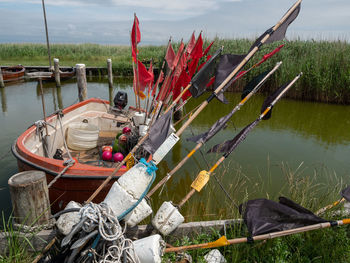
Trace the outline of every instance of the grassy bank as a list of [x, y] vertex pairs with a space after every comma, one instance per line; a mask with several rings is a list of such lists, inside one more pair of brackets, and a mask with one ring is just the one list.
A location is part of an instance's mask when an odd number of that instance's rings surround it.
[[[283, 263], [296, 262], [300, 263], [309, 262], [350, 262], [350, 226], [343, 226], [332, 228], [312, 231], [264, 241], [258, 241], [249, 244], [245, 243], [218, 248], [228, 262], [278, 262]], [[341, 180], [331, 173], [327, 173], [329, 182], [324, 184], [319, 184], [317, 179], [320, 175], [318, 170], [313, 174], [306, 174], [302, 163], [299, 167], [291, 168], [283, 162], [280, 166], [281, 170], [281, 176], [285, 177], [286, 185], [282, 187], [277, 195], [270, 195], [268, 190], [273, 183], [270, 179], [269, 171], [255, 186], [257, 191], [266, 190], [266, 196], [258, 196], [273, 200], [278, 201], [278, 196], [284, 196], [312, 211], [316, 211], [340, 198], [339, 192], [343, 187]], [[211, 242], [220, 238], [225, 233], [220, 233], [212, 229], [212, 234], [200, 234], [194, 238], [190, 238], [186, 237], [181, 240], [174, 241], [172, 238], [167, 241], [174, 246], [181, 246]], [[249, 236], [246, 226], [242, 224], [231, 228], [226, 228], [226, 238], [231, 239]], [[334, 212], [343, 209], [339, 206], [325, 212], [321, 217], [327, 220], [339, 220], [350, 216], [348, 215], [342, 215]], [[237, 176], [234, 177], [238, 184], [231, 189], [229, 193], [235, 193], [235, 191], [244, 192], [246, 188], [244, 175], [237, 172]], [[194, 262], [204, 262], [204, 255], [208, 253], [211, 249], [202, 249], [198, 250], [188, 251]], [[165, 256], [163, 262], [176, 262], [177, 255], [170, 253]], [[254, 198], [240, 195], [239, 197], [234, 196], [234, 200], [237, 204]], [[240, 218], [238, 211], [233, 206], [231, 215], [226, 218]], [[193, 204], [194, 210], [198, 204]], [[226, 206], [231, 205], [227, 201]], [[333, 184], [333, 188], [328, 186]]]
[[[238, 87], [233, 89], [239, 89], [256, 74], [270, 68], [278, 61], [282, 60], [284, 65], [269, 81], [264, 90], [275, 88], [279, 85], [291, 79], [301, 71], [305, 74], [296, 84], [294, 88], [287, 95], [293, 98], [307, 100], [349, 104], [350, 100], [350, 44], [338, 41], [332, 42], [325, 41], [321, 42], [309, 41], [289, 41], [278, 54], [255, 70], [239, 83]], [[106, 58], [112, 58], [114, 71], [119, 75], [126, 75], [130, 73], [132, 67], [131, 63], [130, 46], [112, 46], [92, 44], [55, 44], [51, 46], [51, 56], [59, 58], [61, 66], [73, 66], [77, 63], [84, 63], [88, 66], [106, 66]], [[26, 65], [48, 65], [47, 52], [45, 44], [0, 44], [0, 65], [7, 65], [21, 64]], [[225, 53], [243, 54], [248, 51], [252, 41], [246, 39], [232, 40], [216, 39], [212, 52], [223, 44]], [[154, 59], [158, 65], [162, 62], [166, 46], [140, 46], [140, 60]], [[266, 53], [282, 43], [276, 43], [262, 48], [250, 63], [254, 63]], [[205, 46], [209, 44], [207, 40]]]

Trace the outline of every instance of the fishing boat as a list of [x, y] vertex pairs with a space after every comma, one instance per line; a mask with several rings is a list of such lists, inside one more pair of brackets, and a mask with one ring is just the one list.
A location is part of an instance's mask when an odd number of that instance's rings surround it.
[[[68, 151], [75, 163], [64, 172], [59, 178], [49, 189], [49, 195], [53, 211], [57, 211], [65, 207], [68, 202], [72, 200], [82, 203], [87, 200], [96, 189], [114, 170], [118, 163], [101, 161], [101, 147], [104, 145], [110, 145], [114, 140], [117, 134], [126, 126], [131, 126], [130, 121], [137, 109], [130, 107], [126, 110], [119, 110], [110, 106], [108, 101], [103, 100], [96, 98], [92, 98], [87, 100], [74, 104], [46, 118], [47, 125], [43, 127], [40, 121], [31, 126], [23, 133], [18, 137], [12, 146], [12, 152], [17, 159], [19, 171], [34, 170], [45, 171], [48, 184], [67, 167], [67, 160], [70, 159]], [[68, 134], [73, 125], [82, 124], [91, 125], [98, 128], [93, 147], [87, 150], [71, 150]], [[116, 179], [126, 171], [125, 167], [120, 169], [108, 186], [100, 193], [94, 201], [97, 202], [102, 201], [111, 185]], [[79, 133], [75, 135], [79, 137], [83, 135]], [[44, 136], [48, 139], [43, 140]]]
[[2, 71], [3, 78], [4, 82], [16, 81], [21, 79], [24, 77], [25, 69], [22, 65], [18, 65], [16, 66], [6, 67], [2, 67], [1, 71]]
[[[35, 70], [35, 71], [28, 72], [26, 71], [25, 75], [30, 78], [37, 78], [42, 77], [44, 81], [53, 81], [55, 80], [55, 76], [53, 72], [47, 71], [39, 71]], [[62, 80], [66, 80], [71, 78], [75, 76], [75, 73], [76, 71], [74, 67], [70, 68], [60, 69], [60, 79]]]

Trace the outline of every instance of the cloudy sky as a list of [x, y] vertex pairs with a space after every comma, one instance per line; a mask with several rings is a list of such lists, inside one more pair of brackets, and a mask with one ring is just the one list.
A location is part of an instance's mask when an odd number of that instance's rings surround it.
[[[210, 38], [217, 36], [223, 38], [247, 37], [253, 38], [259, 35], [269, 27], [275, 24], [294, 2], [294, 0], [45, 0], [49, 31], [50, 43], [73, 43], [128, 44], [134, 11], [139, 18], [142, 37], [142, 44], [166, 44], [170, 35], [176, 40], [183, 38], [186, 42], [194, 29], [197, 33], [202, 30], [205, 37]], [[333, 39], [350, 40], [350, 0], [303, 0], [302, 9], [299, 16], [289, 29], [287, 38], [316, 39], [328, 40]], [[45, 43], [45, 35], [41, 0], [0, 0], [0, 43], [9, 42], [28, 42]]]

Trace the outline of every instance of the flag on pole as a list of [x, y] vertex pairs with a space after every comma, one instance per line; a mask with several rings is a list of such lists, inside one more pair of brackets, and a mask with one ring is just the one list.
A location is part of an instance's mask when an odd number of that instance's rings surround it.
[[175, 58], [175, 53], [172, 47], [171, 43], [169, 43], [169, 48], [168, 46], [167, 52], [165, 57], [166, 63], [167, 61], [168, 67], [172, 70], [174, 70], [175, 66], [174, 64]]
[[264, 79], [264, 77], [271, 71], [269, 70], [266, 71], [254, 77], [244, 88], [242, 92], [241, 98], [242, 100], [258, 85], [260, 81]]
[[261, 64], [271, 57], [278, 52], [284, 47], [284, 44], [282, 44], [271, 52], [267, 54], [265, 54], [261, 60], [257, 65], [257, 66]]
[[[249, 51], [250, 51], [255, 47], [260, 45], [262, 39], [268, 34], [270, 34], [270, 36], [265, 43], [265, 44], [269, 44], [274, 42], [277, 41], [283, 40], [285, 37], [285, 35], [289, 25], [295, 20], [299, 13], [301, 8], [301, 4], [299, 4], [294, 10], [284, 21], [277, 29], [276, 31], [272, 31], [273, 27], [272, 27], [267, 30], [254, 42]], [[288, 13], [289, 9], [288, 11], [285, 13]]]
[[217, 59], [219, 58], [223, 48], [219, 48], [215, 53], [205, 64], [197, 73], [192, 79], [191, 81], [191, 85], [190, 89], [189, 89], [193, 97], [196, 98], [203, 94], [204, 93], [211, 78], [214, 74], [214, 72], [216, 64]]
[[[138, 51], [137, 50], [137, 45], [141, 40], [141, 35], [139, 27], [139, 21], [136, 15], [134, 17], [134, 21], [133, 26], [131, 32], [131, 37], [132, 53], [132, 57], [135, 62], [136, 62], [136, 55]], [[135, 32], [136, 29], [136, 34]]]
[[193, 32], [189, 41], [186, 48], [186, 53], [189, 54], [191, 53], [195, 45], [195, 33]]
[[343, 198], [345, 198], [349, 203], [350, 201], [350, 186], [347, 187], [341, 191], [341, 194]]
[[250, 235], [253, 236], [296, 228], [314, 224], [329, 222], [317, 216], [307, 209], [284, 197], [279, 197], [279, 202], [272, 201], [264, 198], [252, 200], [240, 205], [239, 211], [243, 216], [244, 221], [248, 228]]
[[138, 72], [140, 88], [140, 91], [144, 92], [145, 88], [152, 82], [154, 77], [153, 73], [149, 72], [141, 61], [138, 60]]
[[165, 114], [161, 115], [161, 117], [156, 120], [149, 130], [149, 135], [145, 142], [144, 141], [143, 147], [146, 151], [152, 154], [155, 153], [155, 152], [166, 139], [171, 132], [172, 116], [173, 111], [171, 110]]
[[206, 56], [210, 50], [214, 42], [213, 40], [205, 50], [203, 53], [203, 56]]
[[190, 54], [190, 58], [195, 59], [201, 59], [199, 58], [203, 57], [203, 42], [202, 38], [201, 33], [200, 34], [192, 51]]
[[[271, 95], [267, 97], [264, 101], [261, 109], [261, 113], [263, 113], [266, 109], [266, 108], [270, 106], [270, 105], [278, 96], [290, 83], [289, 81], [288, 83], [287, 83], [283, 85], [272, 93]], [[267, 120], [270, 119], [272, 112], [272, 106], [270, 111], [263, 117], [263, 120]]]

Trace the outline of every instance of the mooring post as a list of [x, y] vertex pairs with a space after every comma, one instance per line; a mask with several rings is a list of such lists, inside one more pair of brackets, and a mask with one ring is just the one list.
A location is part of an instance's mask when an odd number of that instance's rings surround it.
[[4, 88], [5, 87], [2, 74], [1, 67], [0, 68], [0, 88]]
[[57, 88], [58, 87], [60, 87], [61, 86], [60, 77], [59, 63], [59, 59], [58, 58], [54, 58], [54, 74]]
[[48, 191], [45, 172], [34, 170], [17, 173], [12, 176], [8, 181], [14, 216], [15, 222], [22, 225], [31, 225], [29, 226], [48, 224], [50, 219], [51, 214]]
[[86, 73], [86, 69], [85, 64], [76, 64], [76, 72], [78, 91], [79, 102], [86, 100], [87, 98], [87, 84]]
[[112, 61], [111, 59], [107, 59], [107, 65], [108, 75], [108, 79], [109, 87], [112, 88], [113, 86], [113, 78], [112, 65]]

